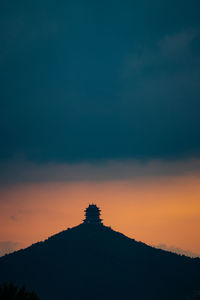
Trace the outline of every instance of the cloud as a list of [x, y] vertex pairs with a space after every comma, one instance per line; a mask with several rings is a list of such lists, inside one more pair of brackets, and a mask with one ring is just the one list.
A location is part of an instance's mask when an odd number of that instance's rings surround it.
[[[20, 183], [43, 182], [57, 182], [80, 181], [95, 181], [118, 180], [130, 179], [135, 177], [178, 176], [184, 176], [189, 175], [196, 176], [200, 176], [199, 169], [200, 171], [200, 160], [190, 159], [191, 160], [167, 161], [160, 160], [142, 161], [130, 160], [106, 161], [99, 163], [87, 163], [71, 164], [57, 163], [36, 164], [32, 162], [24, 161], [14, 161], [7, 163], [0, 163], [0, 184], [3, 185]], [[11, 216], [11, 219], [16, 220], [15, 216]]]
[[20, 249], [20, 243], [16, 242], [8, 241], [0, 241], [0, 257], [4, 255], [15, 251]]
[[10, 219], [15, 222], [19, 219], [15, 216], [10, 216]]
[[200, 257], [200, 254], [194, 253], [188, 250], [186, 250], [173, 246], [168, 246], [164, 244], [161, 244], [154, 246], [159, 249], [162, 249], [167, 251], [174, 252], [181, 255], [184, 255], [195, 258], [196, 257]]
[[32, 162], [77, 163], [90, 163], [103, 160], [172, 159], [182, 157], [199, 157], [200, 151], [199, 127], [200, 123], [198, 114], [200, 90], [199, 85], [199, 17], [194, 14], [198, 11], [194, 3], [182, 2], [181, 21], [176, 18], [180, 16], [179, 5], [176, 9], [171, 1], [167, 1], [167, 5], [160, 5], [156, 0], [154, 4], [147, 1], [121, 3], [111, 4], [98, 4], [98, 9], [95, 3], [88, 5], [80, 2], [74, 3], [63, 2], [59, 7], [53, 1], [49, 1], [47, 13], [45, 3], [38, 10], [29, 3], [18, 5], [12, 12], [7, 4], [0, 12], [1, 16], [0, 34], [3, 40], [1, 65], [0, 69], [1, 89], [0, 132], [1, 138], [0, 161], [10, 160], [19, 155]]
[[200, 62], [200, 58], [199, 53], [194, 51], [195, 45], [199, 43], [200, 33], [198, 29], [192, 28], [194, 29], [189, 29], [179, 32], [174, 33], [163, 36], [160, 40], [156, 41], [153, 45], [138, 45], [134, 52], [130, 53], [125, 61], [124, 70], [124, 76], [129, 77], [135, 74], [140, 75], [145, 74], [145, 71], [152, 71], [147, 73], [150, 75], [156, 76], [155, 70], [162, 68], [163, 75], [167, 75], [170, 67], [170, 72], [172, 75], [174, 71], [174, 67], [185, 71], [186, 69], [189, 74], [194, 67], [199, 71]]
[[198, 35], [199, 35], [197, 30], [191, 29], [192, 30], [187, 30], [170, 35], [166, 35], [165, 37], [160, 40], [159, 45], [161, 53], [166, 56], [175, 56], [177, 59], [177, 55], [181, 56], [181, 55], [186, 53], [187, 51], [188, 55], [190, 50], [191, 52], [191, 44], [196, 37], [197, 39]]

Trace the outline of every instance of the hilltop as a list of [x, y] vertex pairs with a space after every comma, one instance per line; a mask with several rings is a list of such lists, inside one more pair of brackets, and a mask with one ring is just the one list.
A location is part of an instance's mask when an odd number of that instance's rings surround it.
[[182, 256], [162, 250], [156, 249], [145, 244], [134, 240], [101, 224], [90, 224], [84, 223], [77, 226], [59, 233], [42, 242], [37, 243], [27, 248], [5, 256], [0, 259], [0, 281], [12, 281], [18, 284], [25, 283], [29, 287], [34, 289], [38, 294], [42, 300], [53, 299], [160, 299], [173, 300], [184, 299], [195, 290], [199, 288], [200, 278], [200, 260]]

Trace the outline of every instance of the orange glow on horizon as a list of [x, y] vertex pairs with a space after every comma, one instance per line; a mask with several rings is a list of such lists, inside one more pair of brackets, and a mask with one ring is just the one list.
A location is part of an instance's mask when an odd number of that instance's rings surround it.
[[24, 247], [38, 241], [43, 240], [49, 236], [67, 228], [78, 224], [84, 219], [84, 210], [87, 205], [92, 202], [96, 203], [101, 208], [104, 224], [131, 237], [149, 244], [157, 245], [162, 243], [170, 246], [171, 245], [192, 251], [196, 253], [200, 253], [200, 238], [199, 234], [200, 222], [200, 176], [187, 176], [181, 177], [144, 178], [129, 180], [98, 182], [81, 182], [59, 183], [27, 184], [1, 188], [0, 193], [1, 201], [0, 220], [1, 218], [0, 235], [0, 241], [9, 241], [18, 242]]

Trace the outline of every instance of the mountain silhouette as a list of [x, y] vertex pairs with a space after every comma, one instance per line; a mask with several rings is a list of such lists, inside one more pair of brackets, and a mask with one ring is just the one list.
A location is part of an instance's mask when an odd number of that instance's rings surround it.
[[94, 217], [94, 214], [86, 211], [86, 218], [83, 223], [70, 229], [65, 230], [49, 238], [43, 242], [36, 243], [31, 246], [0, 258], [0, 282], [13, 282], [18, 285], [26, 284], [27, 287], [34, 290], [39, 296], [41, 300], [61, 299], [86, 300], [99, 299], [103, 300], [112, 299], [132, 299], [141, 300], [145, 299], [168, 300], [179, 300], [187, 299], [196, 290], [200, 290], [200, 259], [196, 258], [191, 258], [151, 247], [141, 242], [136, 241], [127, 237], [121, 233], [117, 232], [102, 224], [98, 210], [98, 217]]

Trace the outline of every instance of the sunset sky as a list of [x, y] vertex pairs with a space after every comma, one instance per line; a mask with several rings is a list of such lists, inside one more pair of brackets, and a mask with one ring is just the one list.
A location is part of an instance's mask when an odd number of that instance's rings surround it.
[[182, 1], [163, 0], [117, 1], [44, 1], [14, 1], [1, 3], [0, 16], [0, 135], [1, 139], [0, 156], [0, 255], [29, 245], [67, 228], [78, 224], [84, 219], [84, 209], [92, 202], [100, 206], [105, 224], [137, 240], [156, 246], [182, 249], [200, 256], [200, 50], [200, 0]]

